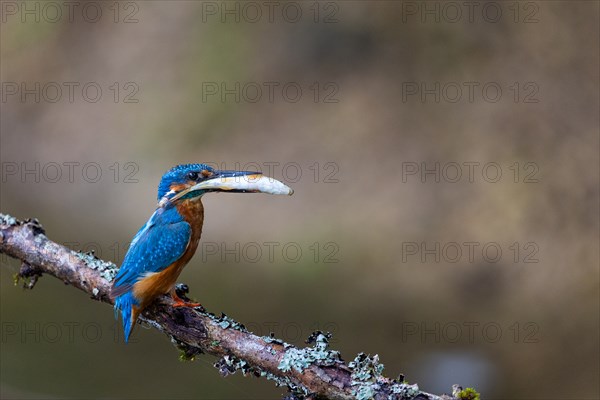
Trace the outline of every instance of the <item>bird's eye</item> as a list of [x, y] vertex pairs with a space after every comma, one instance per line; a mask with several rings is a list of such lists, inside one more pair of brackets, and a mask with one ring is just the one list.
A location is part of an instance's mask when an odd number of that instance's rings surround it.
[[195, 181], [196, 179], [197, 181], [199, 174], [198, 176], [198, 172], [193, 171], [193, 172], [188, 173], [188, 178]]

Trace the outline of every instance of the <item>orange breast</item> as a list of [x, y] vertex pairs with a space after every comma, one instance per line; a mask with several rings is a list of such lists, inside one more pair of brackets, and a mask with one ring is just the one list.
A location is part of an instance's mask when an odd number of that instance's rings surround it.
[[199, 198], [195, 200], [186, 200], [177, 206], [178, 211], [191, 226], [192, 232], [190, 240], [185, 251], [181, 257], [161, 272], [149, 274], [134, 284], [133, 289], [134, 296], [141, 301], [140, 309], [143, 309], [153, 301], [156, 297], [169, 292], [175, 285], [180, 274], [195, 253], [201, 236], [204, 216], [203, 206]]

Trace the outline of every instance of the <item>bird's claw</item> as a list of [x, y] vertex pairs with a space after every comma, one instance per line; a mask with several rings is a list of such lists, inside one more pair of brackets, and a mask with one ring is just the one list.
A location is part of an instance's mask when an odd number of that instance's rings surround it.
[[199, 303], [195, 303], [182, 301], [178, 301], [176, 300], [174, 304], [171, 306], [176, 307], [187, 307], [192, 308], [201, 307], [203, 306]]
[[171, 291], [171, 296], [174, 302], [173, 307], [187, 307], [191, 308], [202, 307], [200, 303], [191, 302], [184, 294], [189, 292], [188, 286], [184, 284], [177, 284], [175, 289]]

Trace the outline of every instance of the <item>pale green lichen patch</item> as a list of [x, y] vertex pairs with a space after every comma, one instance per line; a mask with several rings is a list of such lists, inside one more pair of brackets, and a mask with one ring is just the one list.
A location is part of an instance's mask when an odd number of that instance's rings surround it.
[[417, 396], [420, 392], [417, 384], [411, 385], [407, 383], [397, 383], [391, 386], [391, 390], [393, 394], [398, 394], [401, 399], [411, 399]]
[[84, 253], [80, 252], [72, 251], [72, 254], [77, 258], [84, 262], [88, 267], [95, 270], [99, 272], [102, 277], [108, 281], [112, 281], [115, 277], [118, 271], [118, 270], [115, 264], [102, 260], [97, 257], [92, 253]]
[[[265, 343], [274, 344], [280, 345], [284, 347], [284, 349], [293, 348], [294, 346], [280, 339], [276, 338], [273, 332], [271, 332], [269, 336], [262, 336], [261, 338]], [[275, 349], [271, 347], [269, 351], [273, 356], [277, 353]]]
[[262, 336], [261, 339], [267, 343], [270, 343], [282, 345], [287, 348], [292, 346], [282, 340], [275, 338], [274, 334], [272, 332], [270, 336]]
[[328, 340], [331, 335], [319, 332], [315, 332], [308, 340], [309, 343], [314, 342], [314, 347], [300, 349], [293, 347], [288, 348], [285, 352], [278, 366], [278, 369], [287, 372], [293, 369], [301, 373], [312, 364], [323, 366], [333, 365], [340, 360], [340, 353], [337, 351], [327, 349], [329, 345]]
[[[258, 377], [264, 377], [274, 382], [277, 386], [286, 387], [293, 393], [302, 398], [310, 394], [304, 387], [293, 382], [290, 378], [278, 376], [270, 372], [249, 364], [245, 361], [233, 355], [229, 354], [219, 359], [214, 365], [224, 377], [225, 376], [232, 374], [239, 370], [245, 375], [252, 374]], [[244, 325], [223, 314], [219, 317], [212, 313], [204, 312], [200, 312], [209, 318], [222, 329], [233, 329], [243, 332], [250, 333]], [[287, 348], [293, 346], [273, 337], [265, 336], [261, 338], [268, 343], [275, 343], [283, 345]], [[272, 355], [278, 354], [274, 349], [269, 349]], [[211, 346], [219, 345], [218, 341], [212, 341]]]
[[290, 392], [303, 399], [311, 393], [303, 386], [296, 384], [288, 377], [278, 376], [268, 371], [266, 371], [258, 367], [249, 365], [246, 361], [232, 355], [228, 354], [219, 359], [214, 365], [224, 377], [234, 373], [239, 370], [246, 376], [250, 374], [259, 377], [263, 377], [274, 382], [279, 387], [287, 387]]
[[355, 359], [347, 365], [352, 369], [351, 377], [352, 393], [359, 400], [364, 400], [373, 399], [375, 392], [381, 388], [377, 380], [382, 377], [382, 373], [384, 369], [384, 365], [380, 363], [378, 355], [371, 357], [363, 353], [359, 353]]
[[[361, 353], [352, 361], [348, 365], [352, 370], [351, 379], [352, 393], [357, 399], [362, 400], [372, 399], [376, 393], [381, 391], [382, 387], [385, 383], [385, 379], [383, 376], [384, 365], [380, 363], [378, 355], [370, 356]], [[405, 382], [395, 382], [389, 387], [390, 394], [388, 398], [391, 400], [398, 399], [411, 399], [415, 397], [419, 394], [419, 389], [417, 385], [410, 385]]]
[[208, 317], [213, 321], [220, 327], [223, 329], [232, 329], [237, 330], [241, 332], [250, 333], [245, 327], [244, 325], [234, 320], [223, 313], [218, 318], [215, 314], [203, 312], [202, 314]]
[[0, 224], [4, 225], [13, 226], [18, 224], [18, 220], [15, 218], [7, 214], [4, 214], [0, 213]]
[[236, 357], [232, 355], [225, 355], [214, 364], [214, 365], [224, 377], [234, 373], [239, 370], [246, 376], [250, 371], [251, 373], [251, 368], [246, 361]]
[[274, 382], [277, 387], [287, 387], [290, 393], [291, 393], [297, 398], [302, 399], [307, 398], [312, 394], [304, 386], [296, 384], [288, 377], [284, 377], [278, 376], [266, 371], [261, 370], [258, 376], [263, 377]]

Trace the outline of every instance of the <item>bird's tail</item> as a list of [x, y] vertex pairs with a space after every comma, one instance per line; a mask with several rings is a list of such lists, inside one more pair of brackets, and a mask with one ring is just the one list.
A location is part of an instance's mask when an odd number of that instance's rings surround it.
[[120, 310], [122, 317], [122, 321], [124, 330], [124, 334], [125, 342], [127, 343], [136, 321], [139, 314], [139, 303], [134, 297], [132, 292], [127, 292], [115, 298], [115, 318], [118, 319], [118, 313]]

